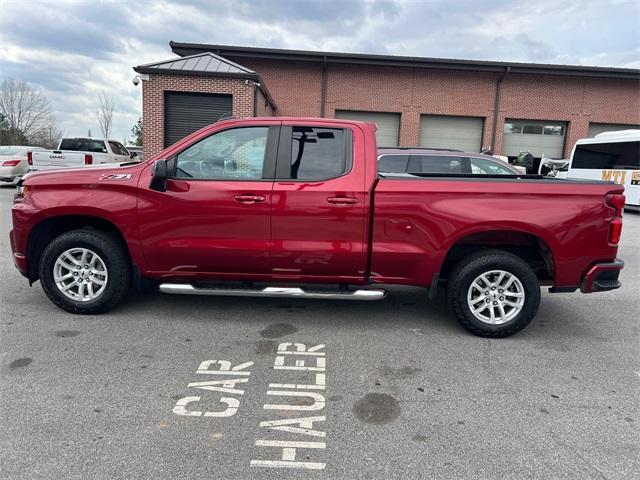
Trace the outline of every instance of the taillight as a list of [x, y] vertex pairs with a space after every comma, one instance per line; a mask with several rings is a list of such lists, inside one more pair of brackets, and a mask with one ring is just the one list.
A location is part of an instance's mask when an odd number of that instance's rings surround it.
[[621, 236], [622, 226], [623, 222], [621, 216], [613, 220], [610, 225], [609, 240], [610, 244], [618, 244], [620, 240]]
[[13, 167], [17, 166], [20, 162], [22, 160], [7, 160], [2, 163], [2, 166], [9, 167]]
[[84, 164], [86, 165], [90, 165], [93, 163], [93, 159], [91, 154], [85, 154], [84, 159]]
[[29, 165], [32, 166], [33, 164], [33, 158], [32, 153], [33, 152], [29, 151], [27, 153], [27, 160]]
[[622, 216], [625, 203], [625, 195], [621, 194], [609, 194], [606, 198], [606, 204], [614, 209], [615, 215], [610, 223], [609, 238], [609, 242], [612, 244], [618, 244], [620, 240], [621, 236], [623, 221]]

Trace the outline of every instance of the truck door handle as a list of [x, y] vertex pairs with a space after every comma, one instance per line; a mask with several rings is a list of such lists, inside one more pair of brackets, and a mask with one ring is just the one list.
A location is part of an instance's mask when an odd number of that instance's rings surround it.
[[348, 205], [355, 204], [359, 201], [356, 198], [352, 197], [330, 197], [326, 199], [328, 203], [339, 205]]
[[260, 195], [242, 194], [244, 195], [238, 195], [234, 196], [234, 200], [240, 203], [247, 204], [252, 204], [262, 202], [263, 202], [267, 199], [264, 196]]

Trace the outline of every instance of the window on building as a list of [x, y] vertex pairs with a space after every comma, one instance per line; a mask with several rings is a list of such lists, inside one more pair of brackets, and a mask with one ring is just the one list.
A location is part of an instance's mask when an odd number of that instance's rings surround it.
[[505, 122], [504, 127], [504, 133], [509, 134], [545, 135], [549, 135], [560, 136], [564, 135], [564, 125], [544, 125], [540, 123], [512, 122]]
[[522, 124], [518, 123], [506, 122], [504, 126], [504, 132], [506, 133], [513, 134], [517, 134], [522, 133]]
[[549, 126], [544, 126], [544, 130], [543, 131], [544, 135], [553, 135], [560, 136], [564, 135], [564, 127], [560, 125], [547, 125]]
[[261, 180], [269, 127], [246, 127], [220, 131], [189, 147], [178, 154], [176, 158], [176, 177], [216, 180]]
[[541, 125], [530, 124], [527, 124], [523, 125], [522, 133], [525, 134], [530, 134], [541, 135], [543, 132], [543, 126]]
[[338, 177], [347, 172], [350, 167], [350, 151], [351, 145], [347, 143], [347, 135], [345, 129], [308, 127], [292, 127], [291, 163], [290, 178], [302, 180], [323, 180]]

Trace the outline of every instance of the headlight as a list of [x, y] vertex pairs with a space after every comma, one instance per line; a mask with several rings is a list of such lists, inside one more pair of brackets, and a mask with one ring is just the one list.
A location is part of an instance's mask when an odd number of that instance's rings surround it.
[[14, 204], [22, 202], [26, 197], [28, 194], [29, 190], [30, 190], [28, 186], [26, 186], [21, 183], [20, 182], [17, 186], [17, 193], [14, 194]]

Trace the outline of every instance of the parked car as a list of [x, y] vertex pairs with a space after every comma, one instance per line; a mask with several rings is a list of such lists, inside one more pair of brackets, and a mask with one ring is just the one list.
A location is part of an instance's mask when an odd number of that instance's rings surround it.
[[382, 173], [423, 173], [446, 174], [521, 175], [522, 173], [507, 163], [492, 156], [476, 153], [471, 153], [455, 150], [412, 148], [386, 148], [378, 148], [378, 171]]
[[134, 156], [119, 142], [114, 140], [91, 138], [62, 138], [61, 140], [58, 149], [52, 151], [48, 150], [33, 152], [31, 166], [31, 170], [54, 170], [56, 169], [108, 163], [118, 163], [131, 161]]
[[550, 286], [550, 292], [593, 292], [617, 289], [623, 262], [616, 258], [622, 225], [623, 186], [599, 181], [575, 181], [511, 175], [502, 176], [467, 173], [378, 173], [375, 125], [351, 120], [271, 117], [225, 120], [203, 128], [142, 163], [29, 174], [22, 181], [12, 209], [13, 229], [10, 235], [14, 263], [30, 282], [40, 281], [47, 296], [58, 306], [73, 313], [94, 314], [112, 309], [128, 295], [131, 284], [158, 285], [161, 292], [194, 295], [221, 295], [373, 300], [385, 297], [384, 283], [426, 287], [431, 298], [443, 287], [447, 289], [448, 301], [461, 324], [476, 335], [501, 338], [518, 332], [534, 318], [541, 300], [540, 285]]
[[572, 151], [568, 174], [568, 178], [595, 179], [615, 182], [625, 187], [626, 195], [626, 208], [633, 210], [640, 210], [640, 128], [619, 131], [603, 132], [592, 138], [587, 138], [578, 140]]
[[29, 171], [28, 155], [30, 151], [34, 151], [45, 150], [41, 147], [23, 146], [0, 146], [0, 181], [14, 183]]

